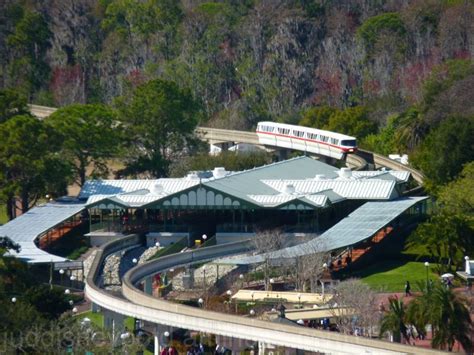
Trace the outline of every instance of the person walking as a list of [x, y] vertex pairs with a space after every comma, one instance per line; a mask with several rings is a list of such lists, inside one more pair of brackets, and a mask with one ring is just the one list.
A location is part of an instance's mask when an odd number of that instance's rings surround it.
[[405, 286], [405, 295], [407, 296], [411, 296], [411, 286], [408, 280], [407, 279]]

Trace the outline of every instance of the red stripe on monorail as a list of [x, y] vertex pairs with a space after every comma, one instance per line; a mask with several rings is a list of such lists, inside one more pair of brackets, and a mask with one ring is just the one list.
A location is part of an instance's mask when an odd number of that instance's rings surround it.
[[354, 153], [357, 149], [357, 147], [349, 148], [343, 148], [339, 146], [328, 143], [322, 141], [314, 140], [307, 138], [303, 138], [292, 136], [281, 134], [271, 132], [267, 132], [259, 131], [257, 129], [256, 133], [265, 134], [275, 136], [283, 137], [292, 139], [296, 139], [306, 141], [313, 142], [319, 144], [325, 145], [339, 149], [343, 151], [344, 152], [350, 152], [351, 149]]

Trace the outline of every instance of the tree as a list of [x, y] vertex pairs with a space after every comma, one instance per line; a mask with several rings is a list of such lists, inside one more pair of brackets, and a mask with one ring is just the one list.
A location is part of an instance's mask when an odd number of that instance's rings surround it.
[[295, 282], [296, 289], [305, 292], [309, 287], [312, 293], [316, 291], [317, 282], [321, 280], [321, 278], [325, 272], [324, 264], [327, 262], [329, 254], [327, 252], [321, 251], [326, 249], [322, 243], [314, 243], [316, 240], [311, 243], [305, 243], [305, 255], [302, 255], [282, 260], [283, 266], [292, 276]]
[[424, 290], [422, 294], [410, 303], [409, 308], [409, 317], [412, 322], [420, 327], [430, 324], [432, 328], [433, 335], [432, 340], [432, 347], [440, 349], [452, 351], [455, 341], [459, 342], [468, 354], [472, 349], [472, 343], [470, 337], [472, 329], [472, 323], [467, 305], [467, 301], [457, 293], [438, 282], [432, 286]]
[[6, 199], [9, 218], [15, 217], [15, 208], [12, 203], [17, 196], [20, 200], [22, 212], [26, 212], [37, 199], [47, 193], [62, 194], [66, 188], [69, 171], [58, 152], [60, 145], [59, 138], [55, 132], [41, 121], [26, 115], [20, 115], [12, 118], [0, 125], [0, 195]]
[[49, 67], [44, 60], [46, 52], [50, 45], [51, 32], [45, 19], [42, 14], [22, 9], [15, 24], [14, 31], [7, 38], [7, 43], [10, 47], [15, 59], [11, 62], [10, 71], [11, 77], [15, 78], [15, 84], [24, 88], [31, 97], [35, 89], [37, 89], [45, 83], [49, 72]]
[[102, 104], [76, 104], [60, 108], [44, 121], [49, 124], [61, 135], [63, 140], [62, 149], [65, 157], [69, 159], [73, 168], [76, 182], [82, 187], [86, 180], [86, 171], [91, 165], [93, 168], [91, 175], [96, 176], [106, 176], [108, 172], [107, 160], [116, 156], [119, 151], [121, 134], [120, 129], [116, 120], [116, 115], [113, 110]]
[[24, 295], [25, 300], [36, 308], [37, 311], [41, 313], [41, 315], [47, 319], [56, 319], [70, 308], [68, 301], [66, 298], [62, 289], [50, 289], [50, 287], [45, 285], [38, 285], [28, 289]]
[[405, 305], [403, 301], [399, 299], [395, 296], [389, 298], [389, 310], [384, 315], [381, 323], [380, 336], [387, 332], [393, 333], [393, 338], [395, 342], [401, 342], [401, 338], [405, 339], [406, 342], [409, 342], [409, 338], [407, 330], [407, 314]]
[[313, 107], [306, 110], [303, 115], [299, 122], [299, 125], [321, 129], [326, 126], [329, 122], [330, 117], [337, 111], [337, 109], [329, 106], [322, 106], [320, 107]]
[[270, 252], [281, 249], [284, 243], [284, 234], [280, 230], [276, 229], [277, 230], [270, 230], [258, 232], [252, 240], [255, 250], [255, 254], [262, 254], [264, 261], [264, 280], [265, 290], [269, 290], [269, 279], [270, 257]]
[[432, 257], [435, 258], [442, 267], [440, 271], [451, 271], [452, 265], [461, 266], [464, 255], [471, 255], [474, 251], [473, 245], [474, 237], [474, 162], [466, 164], [459, 177], [452, 182], [438, 189], [437, 194], [438, 198], [436, 204], [436, 208], [429, 220], [424, 223], [420, 224], [408, 241], [412, 245], [421, 246], [425, 247]]
[[343, 110], [327, 106], [309, 108], [303, 115], [299, 122], [300, 125], [326, 130], [332, 131], [357, 137], [360, 139], [365, 137], [370, 134], [374, 134], [377, 130], [377, 124], [370, 120], [367, 108], [362, 106], [350, 107]]
[[3, 236], [4, 237], [0, 237], [0, 257], [1, 257], [7, 252], [10, 250], [16, 251], [17, 253], [20, 252], [21, 248], [22, 247], [18, 244], [12, 241], [9, 237]]
[[360, 139], [372, 133], [375, 133], [377, 129], [377, 125], [369, 119], [368, 110], [364, 107], [359, 106], [348, 108], [342, 111], [337, 111], [330, 116], [328, 124], [323, 128], [328, 130], [353, 136]]
[[449, 211], [454, 214], [463, 214], [469, 221], [470, 225], [474, 227], [473, 223], [474, 221], [474, 162], [469, 162], [464, 167], [457, 179], [438, 190], [438, 204], [439, 208]]
[[12, 117], [16, 115], [20, 115], [28, 113], [27, 102], [26, 98], [17, 91], [12, 89], [5, 89], [0, 91], [0, 124], [6, 121]]
[[453, 214], [448, 211], [443, 210], [433, 215], [428, 221], [419, 225], [415, 231], [409, 238], [409, 245], [422, 246], [426, 248], [431, 257], [436, 259], [440, 266], [439, 273], [452, 271], [453, 265], [459, 265], [459, 261], [466, 255], [470, 255], [473, 250], [472, 244], [473, 238], [473, 231], [467, 219], [462, 215]]
[[369, 286], [357, 279], [349, 279], [341, 282], [335, 289], [333, 298], [330, 307], [331, 312], [336, 319], [336, 323], [340, 331], [346, 334], [353, 334], [356, 328], [362, 328], [367, 335], [372, 335], [372, 329], [378, 322], [379, 315], [376, 308], [376, 294], [371, 290]]
[[438, 127], [431, 131], [413, 156], [412, 162], [423, 171], [428, 179], [427, 186], [432, 190], [436, 190], [437, 186], [451, 181], [459, 174], [462, 169], [463, 164], [470, 162], [474, 156], [474, 146], [472, 138], [474, 135], [474, 116], [469, 118], [453, 117], [444, 120]]
[[180, 88], [173, 82], [156, 79], [148, 82], [138, 87], [129, 98], [123, 97], [117, 101], [120, 117], [129, 136], [128, 145], [130, 149], [130, 154], [127, 166], [123, 173], [134, 175], [142, 173], [147, 173], [155, 178], [167, 175], [169, 163], [182, 152], [191, 150], [195, 141], [194, 130], [199, 120], [199, 106], [192, 96], [189, 90]]

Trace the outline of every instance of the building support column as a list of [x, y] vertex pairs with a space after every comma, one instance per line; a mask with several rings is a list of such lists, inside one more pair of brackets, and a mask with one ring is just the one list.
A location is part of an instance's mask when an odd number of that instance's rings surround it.
[[153, 277], [152, 276], [148, 276], [147, 278], [146, 276], [144, 283], [145, 283], [144, 288], [145, 293], [151, 295], [152, 295], [153, 291], [152, 285], [153, 279]]

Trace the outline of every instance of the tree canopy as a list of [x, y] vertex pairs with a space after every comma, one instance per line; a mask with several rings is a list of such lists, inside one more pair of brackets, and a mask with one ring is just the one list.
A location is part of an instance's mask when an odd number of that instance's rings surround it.
[[300, 125], [326, 130], [332, 131], [353, 136], [360, 139], [376, 132], [378, 125], [369, 118], [368, 109], [362, 106], [350, 107], [343, 110], [327, 106], [309, 108], [303, 115], [299, 122]]
[[199, 106], [188, 89], [181, 89], [173, 82], [156, 79], [148, 82], [136, 88], [130, 97], [123, 97], [116, 101], [120, 114], [120, 118], [126, 128], [129, 151], [127, 166], [123, 173], [127, 175], [131, 175], [147, 173], [154, 177], [161, 177], [167, 174], [170, 161], [185, 149], [192, 149], [195, 140], [194, 130], [199, 120]]
[[423, 171], [428, 178], [427, 185], [433, 189], [437, 186], [453, 180], [460, 172], [464, 164], [473, 160], [474, 156], [474, 142], [472, 138], [474, 135], [474, 116], [469, 118], [453, 117], [446, 119], [437, 127], [430, 132], [417, 150], [412, 159], [415, 165]]
[[28, 113], [27, 103], [27, 99], [22, 94], [15, 90], [11, 89], [0, 90], [0, 123], [4, 122], [16, 115], [20, 115]]
[[119, 153], [121, 135], [119, 126], [114, 111], [107, 106], [100, 104], [89, 104], [85, 105], [75, 104], [59, 109], [50, 116], [44, 121], [49, 124], [60, 134], [63, 141], [62, 146], [64, 157], [68, 158], [70, 163], [73, 168], [76, 182], [81, 186], [85, 183], [86, 177], [86, 169], [91, 166], [93, 167], [91, 174], [93, 176], [106, 176], [108, 171], [106, 160], [114, 157]]
[[31, 203], [47, 193], [54, 194], [64, 194], [70, 172], [59, 153], [60, 143], [59, 136], [54, 133], [53, 129], [37, 119], [27, 115], [19, 115], [12, 118], [0, 125], [0, 193], [3, 198], [8, 199], [15, 197], [20, 198], [22, 211], [26, 212], [29, 208]]

